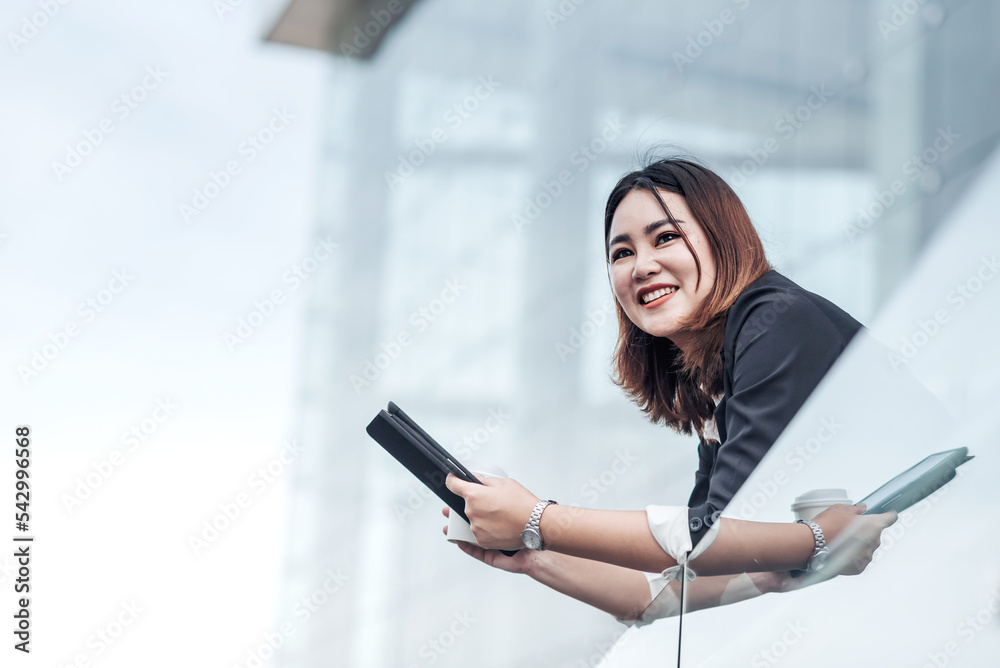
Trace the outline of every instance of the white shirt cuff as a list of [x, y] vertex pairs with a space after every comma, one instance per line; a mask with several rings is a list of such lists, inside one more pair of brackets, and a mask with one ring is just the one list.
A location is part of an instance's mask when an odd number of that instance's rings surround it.
[[[678, 565], [666, 569], [660, 573], [644, 573], [650, 588], [651, 603], [636, 620], [628, 620], [616, 617], [616, 620], [628, 626], [640, 627], [650, 623], [656, 619], [678, 615], [680, 608], [680, 600], [673, 590], [666, 588], [670, 581], [680, 577], [681, 566], [701, 555], [714, 542], [719, 530], [719, 521], [715, 522], [708, 532], [693, 550], [688, 523], [688, 508], [679, 506], [663, 506], [651, 505], [646, 507], [648, 524], [653, 535], [662, 549], [676, 561]], [[691, 581], [696, 577], [694, 571], [689, 569], [687, 573], [687, 580]]]
[[718, 533], [720, 522], [716, 521], [693, 551], [688, 523], [688, 508], [681, 506], [666, 506], [650, 505], [646, 507], [648, 524], [654, 537], [667, 554], [671, 556], [679, 565], [694, 559], [705, 551], [714, 541]]

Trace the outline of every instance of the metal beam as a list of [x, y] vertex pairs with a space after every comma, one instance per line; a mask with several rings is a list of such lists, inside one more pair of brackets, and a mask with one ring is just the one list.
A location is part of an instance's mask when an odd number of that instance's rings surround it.
[[267, 41], [289, 44], [326, 51], [347, 57], [369, 61], [376, 53], [388, 33], [397, 26], [411, 7], [419, 0], [292, 0], [277, 23], [267, 37]]

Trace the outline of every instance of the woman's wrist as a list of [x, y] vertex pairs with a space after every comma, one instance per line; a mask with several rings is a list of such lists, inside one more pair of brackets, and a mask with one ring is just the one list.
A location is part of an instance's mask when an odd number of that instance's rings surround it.
[[552, 570], [558, 568], [556, 561], [561, 555], [548, 551], [537, 551], [522, 547], [522, 551], [527, 553], [523, 574], [544, 583], [547, 581], [547, 574], [550, 574]]
[[773, 593], [780, 590], [780, 584], [781, 578], [779, 572], [759, 572], [750, 574], [751, 579], [753, 583], [762, 594]]

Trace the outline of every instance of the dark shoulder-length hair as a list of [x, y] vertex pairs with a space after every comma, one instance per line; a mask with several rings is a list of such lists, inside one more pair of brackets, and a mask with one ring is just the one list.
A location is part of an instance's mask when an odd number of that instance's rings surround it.
[[[669, 221], [675, 220], [658, 191], [672, 192], [682, 197], [707, 237], [716, 268], [716, 278], [711, 290], [697, 309], [680, 327], [697, 333], [694, 344], [686, 355], [667, 338], [653, 336], [638, 328], [627, 316], [620, 303], [616, 303], [619, 332], [613, 362], [613, 379], [654, 423], [664, 423], [681, 433], [703, 435], [705, 423], [712, 418], [716, 406], [714, 398], [723, 392], [723, 342], [728, 310], [747, 286], [772, 268], [766, 258], [761, 241], [743, 205], [732, 189], [714, 172], [688, 158], [670, 158], [656, 161], [621, 178], [610, 194], [605, 211], [605, 259], [609, 262], [609, 234], [616, 209], [628, 193], [640, 189], [648, 191], [655, 197]], [[701, 279], [701, 264], [682, 226], [674, 225], [695, 260], [699, 283]]]

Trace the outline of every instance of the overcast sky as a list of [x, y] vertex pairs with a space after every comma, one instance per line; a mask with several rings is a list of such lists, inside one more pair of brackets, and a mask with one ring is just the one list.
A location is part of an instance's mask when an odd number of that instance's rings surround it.
[[[78, 654], [107, 666], [184, 665], [195, 650], [207, 664], [228, 665], [271, 624], [280, 567], [286, 481], [279, 475], [262, 488], [250, 485], [250, 475], [279, 455], [292, 433], [306, 288], [283, 278], [313, 252], [320, 121], [331, 60], [322, 54], [262, 41], [284, 2], [243, 2], [222, 14], [209, 2], [134, 3], [110, 0], [63, 3], [7, 1], [0, 10], [3, 43], [0, 47], [0, 274], [3, 428], [12, 444], [15, 425], [32, 426], [34, 568], [32, 665], [69, 665]], [[196, 555], [188, 539], [242, 492], [253, 502], [220, 540]], [[132, 600], [143, 610], [114, 645], [100, 649], [87, 639], [124, 614]], [[243, 342], [226, 346], [226, 337], [277, 289], [283, 297]], [[11, 611], [10, 549], [2, 549], [0, 573], [4, 617]], [[0, 457], [0, 489], [5, 500], [13, 484], [13, 461]]]

